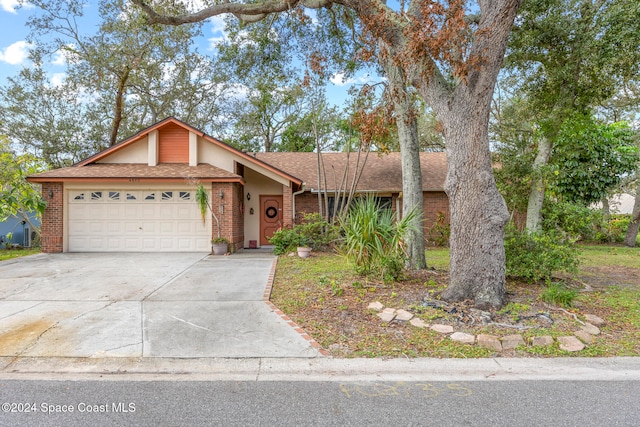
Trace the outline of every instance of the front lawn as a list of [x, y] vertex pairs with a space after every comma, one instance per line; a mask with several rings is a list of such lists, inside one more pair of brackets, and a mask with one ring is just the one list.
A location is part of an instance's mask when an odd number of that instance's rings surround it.
[[[508, 302], [502, 309], [490, 311], [491, 322], [481, 322], [482, 314], [466, 303], [444, 304], [439, 300], [439, 294], [448, 284], [448, 249], [428, 248], [427, 255], [428, 270], [406, 275], [403, 280], [390, 284], [356, 275], [342, 256], [326, 253], [316, 253], [307, 260], [284, 256], [279, 259], [271, 300], [335, 357], [502, 357], [615, 356], [640, 356], [640, 250], [615, 246], [588, 246], [581, 257], [583, 264], [575, 278], [568, 279], [569, 287], [579, 292], [571, 307], [547, 303], [541, 297], [549, 290], [544, 283], [530, 284], [508, 280]], [[382, 321], [376, 311], [368, 308], [371, 302], [380, 302], [384, 306], [408, 311], [426, 323], [451, 326], [455, 331], [474, 335], [487, 334], [503, 337], [520, 333], [526, 344], [500, 353], [479, 346], [454, 342], [448, 334], [441, 334], [428, 328], [418, 328], [405, 321]], [[600, 332], [583, 350], [573, 353], [561, 350], [556, 339], [550, 347], [531, 346], [532, 337], [545, 335], [553, 337], [570, 336], [584, 326], [586, 313], [605, 319]], [[622, 270], [625, 277], [612, 276], [610, 272]]]
[[24, 249], [0, 249], [0, 261], [21, 257], [40, 253], [42, 249], [38, 248], [26, 248]]

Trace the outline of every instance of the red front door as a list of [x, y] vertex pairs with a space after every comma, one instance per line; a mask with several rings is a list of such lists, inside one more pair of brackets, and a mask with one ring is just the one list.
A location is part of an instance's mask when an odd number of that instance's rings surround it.
[[272, 196], [268, 196], [260, 195], [260, 245], [269, 245], [269, 240], [268, 239], [272, 237], [274, 233], [282, 227], [283, 211], [282, 209], [283, 199], [282, 195]]

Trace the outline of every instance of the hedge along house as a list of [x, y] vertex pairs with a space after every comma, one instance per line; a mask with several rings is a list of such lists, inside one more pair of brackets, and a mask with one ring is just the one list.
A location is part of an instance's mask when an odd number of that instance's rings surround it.
[[[318, 171], [315, 153], [244, 153], [174, 118], [167, 118], [116, 145], [70, 167], [57, 169], [31, 176], [29, 181], [41, 184], [43, 197], [49, 203], [42, 217], [42, 252], [102, 252], [211, 251], [210, 239], [217, 237], [217, 226], [209, 212], [202, 220], [195, 198], [196, 187], [201, 183], [209, 190], [211, 206], [220, 223], [221, 235], [229, 240], [231, 251], [267, 245], [269, 237], [279, 228], [291, 226], [301, 212], [319, 212], [317, 179]], [[380, 156], [371, 153], [356, 188], [357, 193], [374, 193], [395, 207], [401, 194], [401, 168], [399, 153]], [[434, 223], [437, 211], [448, 213], [448, 202], [443, 190], [446, 162], [444, 153], [423, 153], [422, 158], [426, 227]], [[339, 175], [356, 157], [352, 154], [348, 161], [346, 153], [323, 153], [324, 165], [327, 175]]]

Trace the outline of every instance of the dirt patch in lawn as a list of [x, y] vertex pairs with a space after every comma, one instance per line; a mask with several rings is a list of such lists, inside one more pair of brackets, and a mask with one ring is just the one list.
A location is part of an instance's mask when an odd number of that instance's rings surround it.
[[[403, 280], [390, 284], [354, 275], [346, 265], [336, 264], [335, 255], [318, 254], [306, 261], [291, 257], [281, 257], [279, 263], [271, 300], [335, 357], [455, 357], [526, 356], [566, 356], [571, 354], [559, 349], [557, 344], [549, 347], [534, 347], [529, 344], [534, 336], [548, 335], [554, 337], [572, 335], [584, 326], [586, 313], [605, 319], [602, 331], [586, 349], [571, 355], [589, 356], [640, 355], [640, 306], [636, 306], [640, 289], [640, 269], [609, 268], [605, 267], [591, 268], [568, 285], [579, 293], [570, 308], [544, 302], [540, 295], [547, 289], [545, 284], [532, 284], [516, 281], [507, 281], [507, 304], [500, 309], [483, 312], [475, 309], [470, 302], [447, 303], [440, 300], [440, 294], [448, 284], [448, 271], [432, 270], [407, 273]], [[419, 328], [404, 320], [382, 321], [377, 311], [368, 307], [371, 302], [380, 302], [384, 307], [405, 310], [428, 325], [450, 325], [455, 331], [474, 335], [489, 334], [501, 337], [520, 333], [527, 345], [498, 353], [487, 348], [455, 342], [446, 334], [441, 334], [428, 328]], [[610, 290], [619, 285], [625, 286], [625, 296], [619, 301], [611, 302]], [[627, 311], [620, 311], [620, 306], [627, 306]]]
[[587, 267], [581, 268], [581, 272], [576, 278], [586, 285], [599, 289], [615, 286], [622, 287], [627, 287], [633, 289], [640, 289], [640, 268], [632, 268], [620, 266], [599, 266], [597, 267]]

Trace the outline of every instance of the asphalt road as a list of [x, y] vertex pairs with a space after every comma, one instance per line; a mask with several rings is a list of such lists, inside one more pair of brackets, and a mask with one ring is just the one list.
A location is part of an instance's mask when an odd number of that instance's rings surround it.
[[640, 381], [519, 381], [419, 382], [385, 381], [375, 382], [229, 381], [101, 381], [0, 380], [1, 426], [226, 426], [507, 426], [640, 426]]

